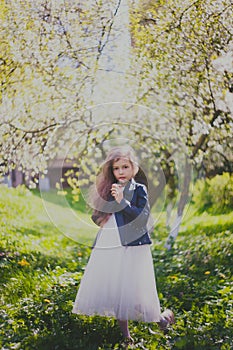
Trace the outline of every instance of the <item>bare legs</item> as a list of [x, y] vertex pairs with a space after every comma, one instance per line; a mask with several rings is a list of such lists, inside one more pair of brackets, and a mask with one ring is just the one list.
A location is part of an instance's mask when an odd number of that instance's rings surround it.
[[128, 349], [128, 345], [133, 344], [134, 342], [133, 338], [130, 335], [130, 333], [128, 327], [128, 320], [117, 320], [122, 333], [124, 338], [124, 347], [125, 345], [127, 350]]
[[130, 333], [128, 327], [128, 320], [118, 320], [118, 323], [119, 325], [124, 338], [130, 338]]
[[[161, 330], [165, 332], [166, 332], [168, 326], [175, 323], [175, 319], [174, 314], [171, 310], [167, 309], [161, 314], [160, 321], [158, 322], [157, 323], [160, 329]], [[128, 344], [129, 344], [133, 343], [133, 339], [130, 334], [130, 332], [128, 326], [128, 320], [121, 320], [117, 319], [118, 323], [124, 338], [127, 343]]]

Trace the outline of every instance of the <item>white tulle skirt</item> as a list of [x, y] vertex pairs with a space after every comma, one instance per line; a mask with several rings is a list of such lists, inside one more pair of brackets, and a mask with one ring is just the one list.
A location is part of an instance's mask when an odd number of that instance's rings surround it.
[[96, 244], [93, 249], [82, 279], [79, 288], [73, 308], [73, 313], [88, 315], [98, 315], [112, 317], [122, 320], [134, 320], [146, 322], [158, 322], [160, 319], [160, 305], [157, 293], [155, 279], [151, 250], [149, 245], [133, 246], [122, 246], [121, 244], [114, 214], [113, 214], [98, 234]]

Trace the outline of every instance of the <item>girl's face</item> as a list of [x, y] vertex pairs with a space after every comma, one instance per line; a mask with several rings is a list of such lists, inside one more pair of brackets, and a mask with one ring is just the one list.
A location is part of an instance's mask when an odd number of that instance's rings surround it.
[[133, 176], [133, 167], [129, 159], [125, 158], [119, 158], [118, 160], [113, 162], [113, 168], [112, 166], [114, 176], [117, 181], [123, 184], [130, 180]]

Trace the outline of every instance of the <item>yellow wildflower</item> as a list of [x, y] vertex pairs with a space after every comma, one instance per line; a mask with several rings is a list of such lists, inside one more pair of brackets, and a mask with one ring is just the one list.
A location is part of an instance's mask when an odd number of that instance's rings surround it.
[[179, 278], [175, 275], [170, 276], [171, 279], [177, 280]]
[[27, 260], [23, 258], [22, 260], [17, 263], [21, 266], [28, 266], [31, 264], [27, 261], [25, 261]]

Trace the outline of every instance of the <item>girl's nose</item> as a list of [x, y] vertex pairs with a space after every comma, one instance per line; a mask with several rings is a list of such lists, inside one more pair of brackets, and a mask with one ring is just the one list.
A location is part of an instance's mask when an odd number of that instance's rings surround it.
[[120, 175], [121, 174], [123, 173], [123, 169], [120, 168], [119, 171]]

